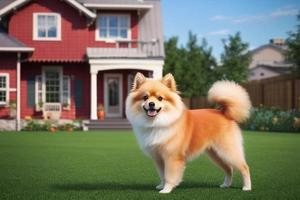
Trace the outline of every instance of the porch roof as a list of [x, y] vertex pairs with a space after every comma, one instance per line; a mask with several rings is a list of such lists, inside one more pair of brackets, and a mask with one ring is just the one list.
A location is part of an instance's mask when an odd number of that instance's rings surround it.
[[27, 47], [27, 46], [13, 37], [6, 34], [7, 33], [0, 32], [0, 52], [30, 52], [34, 51], [34, 48]]

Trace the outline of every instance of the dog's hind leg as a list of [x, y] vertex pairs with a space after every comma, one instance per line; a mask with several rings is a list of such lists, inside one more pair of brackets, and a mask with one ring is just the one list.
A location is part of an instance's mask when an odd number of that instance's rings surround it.
[[243, 178], [243, 190], [246, 191], [250, 191], [251, 189], [251, 181], [249, 168], [246, 162], [244, 154], [243, 145], [241, 134], [241, 130], [236, 126], [228, 133], [224, 133], [224, 137], [214, 143], [213, 148], [218, 155], [223, 160], [227, 163], [229, 163], [232, 167], [238, 169], [241, 174]]
[[232, 180], [233, 168], [227, 163], [219, 156], [218, 155], [214, 150], [210, 148], [211, 149], [207, 149], [206, 151], [212, 161], [224, 171], [225, 175], [224, 183], [219, 186], [222, 188], [226, 188], [231, 186], [232, 182]]

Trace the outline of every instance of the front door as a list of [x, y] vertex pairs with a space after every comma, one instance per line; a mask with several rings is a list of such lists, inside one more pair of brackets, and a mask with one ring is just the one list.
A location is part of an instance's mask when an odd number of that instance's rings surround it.
[[106, 117], [113, 118], [117, 118], [122, 117], [123, 105], [122, 97], [123, 95], [122, 78], [122, 74], [104, 74], [104, 105], [105, 109]]

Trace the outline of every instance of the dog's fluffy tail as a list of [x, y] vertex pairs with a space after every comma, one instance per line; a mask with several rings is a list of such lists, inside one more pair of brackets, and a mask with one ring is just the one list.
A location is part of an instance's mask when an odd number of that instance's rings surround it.
[[222, 106], [222, 110], [227, 117], [234, 120], [239, 123], [243, 122], [248, 118], [250, 113], [251, 103], [249, 97], [249, 96], [245, 89], [236, 83], [232, 81], [218, 81], [213, 84], [208, 93], [208, 101], [211, 103], [216, 103]]

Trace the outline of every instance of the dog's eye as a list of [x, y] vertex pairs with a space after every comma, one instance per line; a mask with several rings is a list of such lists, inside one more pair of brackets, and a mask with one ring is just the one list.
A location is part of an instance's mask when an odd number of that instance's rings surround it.
[[143, 100], [145, 101], [149, 98], [148, 95], [144, 95], [146, 96], [143, 96]]
[[159, 96], [157, 99], [160, 101], [164, 100], [163, 99], [163, 97]]

